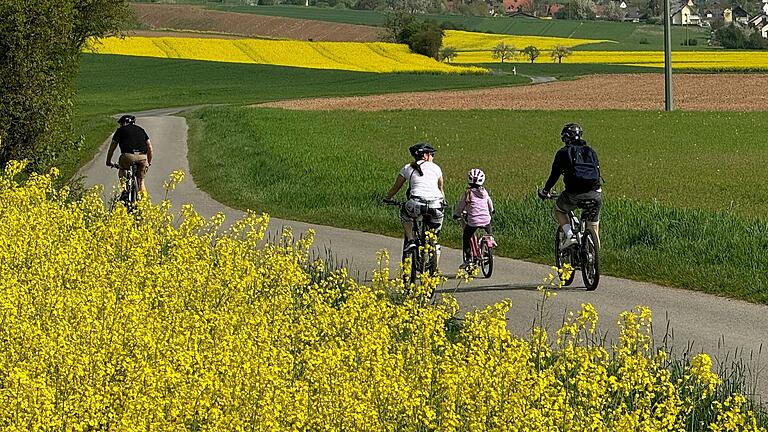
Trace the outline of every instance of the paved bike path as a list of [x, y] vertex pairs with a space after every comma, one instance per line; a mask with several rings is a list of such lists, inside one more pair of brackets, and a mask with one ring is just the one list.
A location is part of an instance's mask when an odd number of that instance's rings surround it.
[[[572, 286], [561, 290], [548, 303], [546, 320], [551, 330], [557, 329], [566, 311], [578, 311], [582, 303], [592, 303], [600, 314], [600, 327], [611, 338], [615, 338], [618, 313], [640, 305], [648, 306], [653, 310], [656, 340], [665, 334], [668, 325], [674, 336], [672, 344], [682, 351], [692, 341], [694, 352], [703, 351], [720, 358], [738, 349], [745, 360], [759, 352], [763, 343], [768, 341], [768, 306], [727, 299], [701, 293], [610, 277], [602, 277], [599, 288], [592, 292], [585, 292], [579, 273]], [[516, 260], [496, 257], [493, 278], [487, 279], [479, 278], [454, 290], [458, 282], [451, 277], [443, 290], [453, 292], [464, 310], [482, 308], [506, 298], [511, 299], [513, 307], [508, 314], [508, 328], [515, 334], [526, 335], [533, 321], [539, 314], [537, 307], [542, 295], [536, 288], [550, 271], [548, 266]], [[297, 234], [311, 228], [316, 231], [316, 247], [319, 252], [329, 248], [335, 256], [349, 266], [352, 274], [366, 280], [375, 266], [375, 255], [378, 250], [387, 248], [396, 261], [402, 244], [400, 239], [370, 233], [272, 218], [270, 231], [273, 235], [284, 226], [291, 226]], [[155, 157], [148, 176], [147, 186], [151, 196], [160, 199], [165, 194], [162, 185], [173, 170], [181, 169], [189, 173], [187, 158], [187, 126], [184, 118], [172, 116], [177, 110], [153, 110], [139, 115], [136, 122], [146, 129], [153, 142]], [[188, 174], [185, 179], [170, 196], [177, 208], [183, 203], [191, 203], [202, 215], [209, 216], [222, 211], [230, 221], [244, 212], [224, 206], [196, 187]], [[109, 193], [117, 182], [116, 171], [105, 166], [106, 141], [96, 157], [81, 169], [86, 186], [102, 184]], [[440, 265], [450, 278], [461, 261], [459, 250], [444, 248]], [[768, 355], [762, 355], [752, 364], [752, 368], [763, 370], [768, 364]], [[757, 391], [768, 399], [768, 380], [762, 378]]]

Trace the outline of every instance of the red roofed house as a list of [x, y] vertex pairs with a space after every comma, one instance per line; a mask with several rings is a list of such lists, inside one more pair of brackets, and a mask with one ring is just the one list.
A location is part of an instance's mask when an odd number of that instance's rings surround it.
[[503, 0], [503, 8], [506, 13], [519, 11], [529, 13], [533, 13], [534, 9], [533, 0]]

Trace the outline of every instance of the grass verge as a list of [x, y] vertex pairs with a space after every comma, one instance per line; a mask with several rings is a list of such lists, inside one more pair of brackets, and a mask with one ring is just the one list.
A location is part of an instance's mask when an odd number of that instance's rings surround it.
[[[478, 166], [487, 172], [489, 189], [499, 208], [494, 224], [502, 255], [542, 262], [551, 262], [551, 241], [555, 226], [551, 216], [551, 203], [542, 203], [533, 198], [535, 189], [545, 181], [563, 122], [576, 121], [585, 126], [587, 140], [593, 142], [602, 159], [607, 200], [603, 215], [603, 268], [608, 274], [668, 284], [768, 304], [768, 284], [764, 214], [768, 209], [768, 194], [757, 174], [768, 161], [757, 132], [766, 119], [767, 113], [671, 113], [610, 111], [548, 112], [472, 111], [458, 112], [412, 111], [373, 113], [347, 112], [305, 112], [221, 107], [191, 113], [190, 165], [196, 182], [218, 200], [234, 207], [267, 210], [276, 216], [395, 235], [401, 232], [394, 212], [377, 204], [407, 158], [407, 145], [426, 139], [439, 148], [437, 161], [445, 171], [449, 201], [454, 201], [463, 187], [466, 170]], [[460, 242], [458, 227], [446, 222], [444, 243], [455, 247]]]
[[265, 65], [254, 65], [107, 55], [84, 54], [82, 58], [77, 97], [78, 114], [75, 120], [74, 131], [85, 139], [82, 148], [65, 156], [59, 163], [65, 178], [71, 177], [81, 165], [91, 158], [98, 147], [116, 126], [109, 116], [118, 113], [158, 108], [208, 104], [243, 104], [295, 98], [386, 93], [406, 91], [419, 91], [490, 87], [526, 84], [529, 78], [504, 74], [462, 75], [428, 74], [386, 74], [295, 68]]

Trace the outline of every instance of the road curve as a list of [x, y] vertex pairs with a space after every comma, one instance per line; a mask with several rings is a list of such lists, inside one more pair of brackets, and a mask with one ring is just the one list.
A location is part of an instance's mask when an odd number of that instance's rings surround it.
[[[731, 359], [736, 349], [745, 361], [752, 355], [756, 357], [750, 366], [754, 370], [763, 370], [768, 364], [767, 356], [757, 356], [764, 342], [768, 342], [768, 306], [727, 299], [701, 293], [610, 277], [602, 278], [598, 290], [586, 293], [578, 274], [574, 286], [562, 290], [548, 303], [546, 320], [550, 329], [557, 329], [566, 311], [577, 311], [582, 303], [592, 303], [600, 313], [602, 330], [614, 339], [618, 314], [639, 305], [649, 306], [654, 314], [655, 337], [658, 341], [669, 326], [673, 335], [672, 346], [683, 351], [690, 342], [694, 352], [704, 351], [711, 354], [715, 363], [729, 354]], [[497, 257], [493, 278], [479, 279], [455, 289], [457, 282], [451, 278], [443, 291], [453, 292], [464, 310], [480, 308], [506, 298], [511, 299], [513, 305], [508, 315], [508, 328], [515, 334], [526, 335], [538, 314], [537, 307], [542, 295], [535, 289], [550, 271], [547, 266]], [[302, 232], [310, 228], [316, 231], [316, 247], [321, 251], [327, 248], [341, 261], [346, 263], [354, 275], [366, 279], [374, 267], [376, 251], [387, 247], [396, 258], [402, 244], [400, 239], [337, 228], [273, 218], [271, 224], [273, 234], [283, 226], [292, 226], [295, 232]], [[151, 197], [164, 196], [162, 184], [173, 170], [181, 169], [189, 173], [187, 158], [187, 125], [184, 118], [173, 116], [178, 110], [169, 109], [144, 112], [138, 115], [137, 123], [146, 129], [152, 140], [155, 150], [155, 157], [148, 176], [147, 184]], [[182, 203], [192, 203], [201, 214], [209, 216], [221, 211], [231, 220], [242, 215], [241, 211], [224, 206], [197, 188], [189, 176], [170, 194], [177, 206]], [[105, 167], [105, 158], [108, 142], [105, 142], [95, 158], [80, 170], [86, 186], [104, 185], [104, 191], [110, 191], [117, 182], [115, 170]], [[460, 261], [460, 251], [444, 248], [440, 264], [450, 278]], [[757, 384], [757, 395], [768, 395], [768, 380], [762, 379]]]

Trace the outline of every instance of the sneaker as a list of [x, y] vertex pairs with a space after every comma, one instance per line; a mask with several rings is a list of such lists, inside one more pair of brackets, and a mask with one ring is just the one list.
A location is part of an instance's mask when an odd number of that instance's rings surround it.
[[459, 269], [465, 269], [471, 265], [471, 262], [467, 261], [464, 261], [459, 267]]
[[408, 252], [416, 248], [416, 241], [414, 240], [408, 240], [403, 249], [404, 252]]
[[564, 237], [560, 244], [560, 250], [564, 250], [577, 244], [578, 242], [574, 235], [573, 237], [565, 238]]

